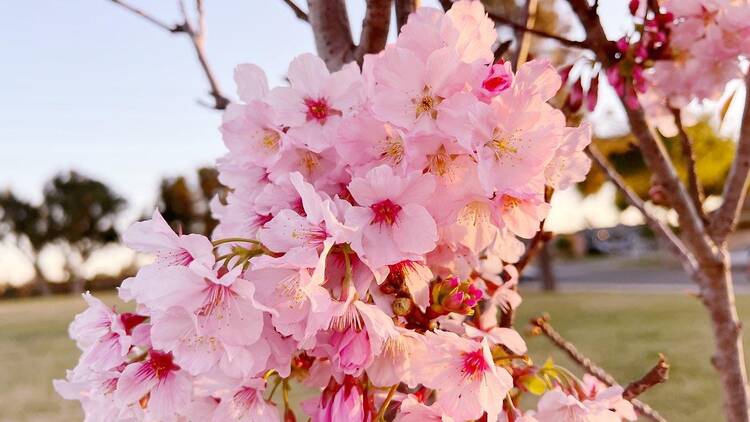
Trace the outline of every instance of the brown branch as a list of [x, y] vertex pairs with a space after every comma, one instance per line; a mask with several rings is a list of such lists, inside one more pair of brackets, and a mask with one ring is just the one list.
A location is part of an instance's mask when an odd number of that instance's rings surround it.
[[313, 32], [318, 55], [324, 60], [329, 70], [334, 71], [339, 69], [345, 64], [354, 60], [354, 47], [345, 0], [308, 0], [308, 16]]
[[[692, 278], [701, 286], [701, 297], [710, 314], [715, 342], [715, 353], [712, 359], [722, 386], [725, 418], [730, 422], [747, 422], [750, 418], [750, 393], [745, 366], [740, 324], [737, 314], [730, 267], [731, 263], [726, 247], [726, 237], [732, 230], [745, 199], [750, 166], [750, 95], [745, 101], [737, 155], [725, 187], [724, 205], [716, 213], [711, 225], [711, 237], [678, 176], [661, 143], [657, 141], [647, 123], [641, 106], [636, 110], [625, 107], [633, 134], [637, 139], [647, 165], [664, 186], [672, 207], [678, 216], [684, 242], [694, 254], [698, 267]], [[567, 0], [586, 31], [588, 40], [599, 61], [606, 67], [614, 65], [616, 46], [607, 39], [595, 9], [589, 7], [587, 0]], [[746, 78], [746, 87], [750, 81], [750, 72]]]
[[439, 0], [439, 2], [444, 10], [444, 11], [448, 11], [452, 6], [453, 0]]
[[571, 47], [585, 49], [589, 48], [586, 41], [571, 40], [567, 38], [540, 30], [534, 29], [526, 25], [517, 23], [506, 17], [492, 13], [488, 13], [489, 17], [498, 24], [509, 26], [518, 31], [526, 32], [545, 38], [551, 39], [556, 41], [563, 45]]
[[702, 204], [704, 198], [701, 185], [698, 179], [696, 167], [696, 159], [693, 147], [692, 141], [686, 132], [681, 117], [680, 110], [673, 107], [669, 107], [675, 121], [676, 126], [678, 130], [678, 136], [680, 140], [682, 153], [685, 164], [688, 180], [688, 191], [695, 207], [704, 223], [708, 222], [704, 213]]
[[[395, 11], [396, 15], [398, 32], [400, 33], [401, 29], [407, 22], [408, 18], [410, 14], [415, 12], [418, 6], [419, 0], [395, 0]], [[445, 7], [445, 4], [442, 6]]]
[[734, 161], [722, 193], [723, 203], [713, 216], [709, 228], [713, 239], [720, 244], [724, 242], [726, 238], [735, 228], [750, 185], [750, 142], [750, 71], [745, 78], [746, 94], [741, 124], [739, 139]]
[[196, 10], [198, 21], [198, 29], [194, 28], [190, 21], [183, 1], [179, 2], [180, 9], [183, 19], [183, 23], [174, 26], [170, 26], [135, 7], [121, 0], [111, 0], [112, 2], [137, 15], [163, 29], [172, 33], [183, 33], [190, 37], [190, 39], [196, 53], [197, 58], [210, 87], [209, 93], [213, 98], [213, 103], [211, 107], [218, 110], [224, 110], [230, 101], [223, 95], [217, 79], [214, 74], [206, 58], [205, 45], [205, 21], [203, 4], [203, 0], [196, 0]]
[[181, 32], [180, 26], [171, 26], [139, 9], [127, 3], [120, 0], [111, 0], [113, 3], [118, 5], [150, 22], [155, 25], [167, 31], [172, 32]]
[[514, 53], [512, 61], [516, 70], [517, 71], [521, 65], [527, 61], [528, 56], [531, 44], [531, 34], [525, 29], [533, 30], [536, 20], [536, 14], [538, 2], [537, 0], [525, 0], [522, 13], [522, 19], [525, 23], [522, 29], [516, 29], [516, 38], [518, 41], [518, 45]]
[[627, 400], [632, 400], [654, 386], [667, 381], [669, 376], [669, 371], [670, 367], [662, 354], [659, 354], [659, 359], [653, 368], [640, 379], [632, 382], [624, 389], [623, 398]]
[[590, 144], [586, 150], [587, 155], [604, 171], [608, 178], [617, 188], [623, 195], [630, 204], [640, 211], [649, 227], [656, 233], [665, 245], [669, 249], [680, 259], [686, 271], [691, 275], [695, 270], [697, 265], [692, 254], [686, 247], [680, 238], [664, 223], [652, 215], [641, 198], [630, 188], [622, 177], [612, 166], [594, 144]]
[[[633, 136], [638, 140], [638, 146], [646, 163], [659, 182], [664, 185], [666, 194], [671, 206], [677, 214], [680, 226], [685, 237], [685, 242], [693, 252], [697, 261], [704, 265], [715, 265], [720, 264], [721, 258], [707, 234], [702, 220], [666, 151], [663, 144], [656, 137], [647, 122], [642, 106], [635, 110], [624, 104], [624, 100], [620, 98], [621, 103], [627, 114]], [[609, 67], [613, 64], [614, 56], [612, 49], [616, 47], [606, 36], [595, 9], [590, 7], [587, 0], [567, 0], [571, 7], [581, 22], [587, 34], [587, 41], [599, 60], [605, 67]]]
[[287, 5], [288, 5], [297, 18], [305, 22], [309, 22], [309, 18], [307, 13], [300, 8], [293, 0], [281, 0]]
[[205, 49], [205, 15], [202, 0], [196, 0], [196, 10], [198, 22], [198, 27], [197, 29], [191, 24], [184, 4], [184, 0], [179, 0], [180, 8], [183, 18], [183, 24], [185, 31], [189, 36], [198, 60], [209, 84], [210, 88], [209, 94], [213, 97], [214, 101], [213, 109], [224, 110], [230, 102], [222, 92], [217, 79], [214, 74], [207, 60]]
[[[588, 373], [592, 375], [605, 384], [609, 386], [619, 385], [613, 376], [597, 365], [579, 351], [575, 346], [560, 335], [549, 323], [549, 316], [545, 315], [530, 320], [533, 329], [537, 332], [543, 334], [558, 348], [567, 354], [571, 359]], [[634, 398], [629, 400], [635, 409], [643, 416], [657, 422], [666, 422], [666, 420], [648, 405]]]
[[366, 14], [363, 21], [359, 44], [356, 48], [354, 55], [358, 63], [361, 64], [365, 54], [375, 54], [382, 50], [386, 44], [390, 25], [391, 7], [392, 0], [367, 0], [367, 5]]

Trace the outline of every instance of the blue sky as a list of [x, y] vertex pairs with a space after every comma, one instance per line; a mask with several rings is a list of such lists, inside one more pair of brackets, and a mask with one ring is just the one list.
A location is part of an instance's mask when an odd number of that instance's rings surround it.
[[[160, 177], [192, 173], [196, 167], [210, 164], [225, 151], [217, 129], [221, 115], [198, 104], [197, 99], [206, 99], [207, 86], [188, 40], [182, 35], [170, 34], [106, 0], [73, 0], [57, 1], [25, 0], [6, 2], [0, 22], [0, 49], [3, 59], [0, 77], [0, 189], [10, 188], [20, 196], [33, 200], [39, 199], [43, 182], [58, 171], [73, 169], [105, 181], [130, 201], [130, 207], [123, 219], [123, 226], [152, 208]], [[297, 54], [314, 51], [312, 32], [307, 24], [298, 20], [281, 0], [226, 0], [219, 2], [207, 2], [207, 53], [224, 91], [234, 95], [232, 72], [236, 63], [255, 62], [265, 69], [272, 84], [280, 84], [288, 64]], [[131, 0], [133, 4], [171, 24], [179, 21], [177, 2], [172, 0]], [[614, 34], [622, 32], [628, 27], [621, 21], [627, 2], [603, 2], [608, 30]], [[561, 198], [559, 222], [569, 228], [586, 223], [583, 214], [572, 220], [569, 215], [575, 196]], [[356, 40], [364, 12], [364, 0], [347, 0]], [[611, 214], [601, 212], [607, 197], [588, 204], [595, 223], [613, 223]], [[0, 270], [16, 258], [4, 248], [0, 248]], [[437, 0], [423, 0], [423, 6], [436, 6]]]

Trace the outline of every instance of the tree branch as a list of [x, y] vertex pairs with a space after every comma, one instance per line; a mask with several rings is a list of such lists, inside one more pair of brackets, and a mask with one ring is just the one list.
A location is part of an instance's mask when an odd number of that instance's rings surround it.
[[[411, 13], [415, 12], [418, 6], [419, 0], [395, 0], [395, 10], [397, 22], [398, 32], [400, 33], [402, 27], [407, 23], [408, 17]], [[444, 8], [447, 5], [442, 4]]]
[[526, 25], [517, 23], [503, 16], [491, 13], [487, 13], [489, 17], [498, 24], [509, 26], [518, 31], [526, 32], [545, 38], [551, 39], [556, 41], [563, 45], [571, 47], [585, 49], [589, 48], [586, 41], [571, 40], [567, 38], [553, 34], [544, 31], [531, 28]]
[[181, 32], [179, 26], [171, 26], [154, 17], [139, 9], [131, 5], [120, 0], [111, 0], [112, 2], [137, 15], [157, 26], [167, 31], [172, 32]]
[[[619, 385], [615, 379], [602, 368], [597, 365], [584, 355], [571, 343], [562, 337], [549, 323], [549, 317], [545, 315], [530, 320], [533, 329], [538, 333], [545, 335], [554, 345], [564, 352], [576, 363], [588, 373], [592, 375], [605, 384], [609, 386]], [[643, 416], [657, 422], [666, 422], [666, 420], [648, 405], [634, 398], [628, 399], [636, 410]]]
[[445, 11], [447, 12], [452, 6], [453, 0], [439, 0], [439, 2], [444, 10]]
[[329, 70], [334, 71], [339, 69], [345, 64], [354, 60], [354, 46], [345, 1], [341, 0], [308, 0], [308, 18], [313, 30], [316, 47], [318, 54], [325, 62]]
[[669, 376], [669, 371], [670, 367], [661, 353], [660, 352], [658, 361], [652, 369], [640, 379], [632, 382], [624, 389], [623, 396], [626, 400], [631, 400], [640, 395], [649, 389], [656, 385], [667, 381]]
[[750, 172], [750, 71], [745, 77], [746, 93], [739, 138], [735, 158], [723, 190], [723, 203], [713, 216], [709, 227], [713, 239], [719, 244], [723, 243], [736, 226], [742, 207], [745, 202], [750, 180], [747, 176]]
[[696, 159], [692, 142], [684, 128], [681, 117], [680, 110], [672, 107], [669, 107], [675, 121], [676, 126], [678, 129], [678, 136], [680, 140], [682, 153], [685, 163], [688, 180], [688, 191], [691, 197], [694, 206], [700, 215], [705, 224], [707, 221], [706, 216], [703, 210], [703, 192], [697, 175], [696, 166]]
[[282, 0], [283, 2], [289, 6], [289, 7], [293, 12], [297, 18], [305, 22], [309, 22], [309, 18], [307, 13], [302, 10], [293, 0]]
[[695, 259], [692, 254], [686, 247], [680, 238], [664, 223], [652, 215], [645, 206], [645, 204], [637, 194], [627, 186], [627, 184], [620, 174], [615, 170], [595, 145], [591, 144], [586, 150], [587, 155], [604, 171], [608, 178], [617, 188], [623, 195], [630, 204], [640, 211], [649, 227], [659, 236], [662, 241], [681, 261], [685, 269], [689, 274], [693, 274], [697, 266]]
[[183, 0], [179, 2], [180, 9], [183, 19], [183, 23], [174, 26], [170, 26], [135, 7], [121, 0], [111, 0], [112, 2], [137, 15], [157, 26], [172, 33], [183, 33], [189, 36], [204, 74], [209, 84], [210, 88], [209, 94], [213, 97], [213, 104], [211, 107], [218, 110], [224, 110], [230, 101], [223, 94], [216, 78], [206, 58], [205, 45], [205, 22], [203, 4], [203, 0], [196, 0], [196, 11], [198, 19], [198, 29], [194, 28], [190, 22]]
[[[680, 226], [685, 236], [685, 243], [693, 252], [697, 260], [703, 265], [713, 265], [720, 264], [721, 258], [706, 232], [703, 221], [700, 216], [677, 173], [662, 144], [652, 131], [646, 120], [642, 106], [635, 110], [624, 104], [623, 98], [619, 98], [627, 114], [631, 130], [638, 142], [638, 146], [648, 166], [661, 184], [663, 184], [671, 206], [677, 213]], [[587, 34], [587, 41], [596, 55], [598, 60], [607, 68], [613, 64], [614, 57], [613, 48], [617, 50], [615, 44], [608, 40], [595, 9], [589, 6], [587, 0], [567, 0], [578, 17]]]
[[515, 31], [518, 42], [518, 45], [513, 55], [512, 62], [516, 71], [517, 71], [522, 64], [526, 62], [531, 44], [531, 38], [530, 33], [527, 29], [532, 30], [535, 24], [538, 1], [536, 0], [525, 0], [523, 8], [522, 19], [525, 23], [522, 29], [516, 29]]
[[374, 54], [380, 51], [385, 47], [389, 30], [390, 22], [392, 0], [367, 0], [367, 5], [366, 14], [363, 21], [359, 44], [356, 48], [354, 54], [357, 62], [361, 64], [365, 54]]

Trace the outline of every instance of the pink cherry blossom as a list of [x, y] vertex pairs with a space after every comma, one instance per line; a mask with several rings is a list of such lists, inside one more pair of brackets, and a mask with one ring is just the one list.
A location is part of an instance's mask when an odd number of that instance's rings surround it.
[[351, 246], [374, 268], [397, 263], [406, 259], [415, 259], [434, 248], [437, 237], [435, 222], [423, 205], [434, 190], [434, 181], [430, 175], [411, 173], [404, 178], [395, 175], [390, 167], [383, 165], [370, 170], [363, 178], [355, 178], [349, 185], [349, 190], [358, 206], [348, 209], [345, 218], [347, 225], [361, 228], [361, 238], [354, 241]]
[[179, 235], [174, 232], [161, 215], [158, 210], [155, 210], [151, 219], [133, 224], [123, 235], [123, 241], [125, 245], [140, 252], [155, 254], [157, 263], [163, 265], [187, 265], [194, 261], [198, 261], [204, 265], [213, 265], [212, 244], [206, 237], [194, 234]]
[[426, 364], [419, 367], [417, 378], [422, 384], [437, 391], [437, 403], [445, 410], [446, 414], [457, 420], [477, 419], [486, 411], [489, 420], [494, 420], [500, 411], [502, 403], [497, 397], [504, 397], [513, 385], [512, 377], [506, 370], [495, 366], [486, 341], [478, 342], [461, 338], [453, 333], [438, 331], [426, 333], [427, 351], [424, 357]]
[[140, 406], [146, 409], [147, 414], [154, 418], [164, 420], [173, 420], [178, 413], [185, 409], [191, 398], [192, 381], [174, 362], [171, 354], [155, 350], [151, 350], [146, 360], [128, 365], [118, 379], [114, 396], [115, 402], [121, 405]]

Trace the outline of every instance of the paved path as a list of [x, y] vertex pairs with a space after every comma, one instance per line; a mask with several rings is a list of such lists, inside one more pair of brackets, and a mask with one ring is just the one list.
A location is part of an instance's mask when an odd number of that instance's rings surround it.
[[[642, 264], [632, 261], [612, 259], [598, 259], [573, 262], [556, 262], [554, 268], [560, 291], [594, 291], [651, 292], [655, 293], [678, 292], [698, 292], [695, 284], [685, 274], [683, 270], [672, 261], [666, 261], [661, 265], [657, 262]], [[738, 268], [733, 271], [735, 289], [738, 294], [750, 294], [750, 283], [747, 271], [743, 268]], [[527, 275], [529, 280], [523, 280], [523, 285], [527, 286], [532, 289], [539, 289], [539, 281], [533, 267]]]

